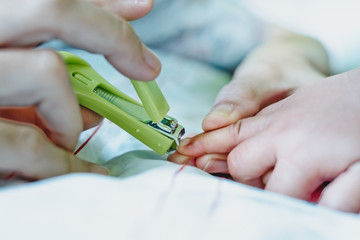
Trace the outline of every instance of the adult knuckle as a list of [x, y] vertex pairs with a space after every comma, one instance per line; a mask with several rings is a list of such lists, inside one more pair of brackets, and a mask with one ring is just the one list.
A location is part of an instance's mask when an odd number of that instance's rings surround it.
[[75, 0], [38, 0], [38, 3], [42, 12], [50, 15], [50, 14], [54, 16], [58, 16], [68, 11], [73, 4], [74, 4]]
[[33, 127], [32, 127], [24, 125], [17, 127], [15, 134], [12, 134], [12, 141], [17, 147], [17, 152], [19, 156], [20, 157], [26, 159], [26, 160], [29, 164], [33, 164], [37, 163], [42, 156], [43, 152], [42, 150], [45, 145], [44, 141], [45, 139], [43, 135], [36, 129]]
[[66, 69], [64, 63], [62, 59], [55, 51], [49, 50], [40, 50], [36, 53], [38, 53], [37, 65], [39, 69], [38, 70], [43, 73], [45, 82], [52, 83], [57, 83], [62, 82], [64, 78], [67, 78]]

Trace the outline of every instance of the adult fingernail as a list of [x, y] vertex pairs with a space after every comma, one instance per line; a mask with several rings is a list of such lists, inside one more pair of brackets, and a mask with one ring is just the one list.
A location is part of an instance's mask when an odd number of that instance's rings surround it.
[[144, 57], [147, 64], [155, 73], [159, 73], [161, 68], [161, 63], [157, 56], [155, 55], [153, 51], [148, 48], [149, 47], [144, 46], [143, 51]]
[[95, 173], [101, 174], [104, 175], [109, 175], [109, 170], [106, 168], [102, 166], [93, 164], [89, 167], [90, 172]]
[[141, 4], [141, 5], [145, 4], [149, 4], [149, 0], [128, 0], [127, 2], [131, 4], [137, 5]]

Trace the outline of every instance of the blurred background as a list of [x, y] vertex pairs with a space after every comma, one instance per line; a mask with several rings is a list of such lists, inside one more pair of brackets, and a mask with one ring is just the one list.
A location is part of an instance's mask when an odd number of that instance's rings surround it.
[[263, 19], [285, 27], [290, 29], [313, 37], [322, 42], [329, 52], [331, 68], [334, 73], [338, 73], [360, 66], [360, 17], [359, 13], [360, 5], [360, 1], [346, 0], [334, 0], [330, 1], [324, 0], [272, 0], [268, 1], [254, 0], [230, 0], [237, 4], [245, 4], [249, 10], [257, 16]]

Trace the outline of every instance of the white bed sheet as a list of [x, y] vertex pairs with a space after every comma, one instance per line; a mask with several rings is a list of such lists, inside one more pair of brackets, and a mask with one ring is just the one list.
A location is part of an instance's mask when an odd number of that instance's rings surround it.
[[[165, 157], [157, 155], [107, 120], [86, 147], [79, 153], [80, 157], [105, 165], [111, 169], [111, 177], [88, 174], [74, 174], [23, 185], [0, 188], [0, 239], [144, 239], [148, 240], [171, 239], [333, 239], [360, 239], [360, 219], [358, 215], [339, 212], [294, 199], [245, 186], [241, 184], [212, 176], [198, 169], [188, 166], [181, 170], [181, 166], [165, 161]], [[164, 65], [164, 70], [158, 80], [160, 86], [168, 100], [171, 107], [170, 115], [176, 117], [189, 133], [200, 132], [200, 122], [210, 107], [219, 88], [231, 78], [228, 74], [198, 62], [164, 52], [158, 51]], [[99, 56], [72, 49], [62, 49], [72, 51], [89, 61], [101, 74], [126, 92], [135, 95], [131, 85]], [[92, 133], [92, 129], [82, 134], [80, 144]]]

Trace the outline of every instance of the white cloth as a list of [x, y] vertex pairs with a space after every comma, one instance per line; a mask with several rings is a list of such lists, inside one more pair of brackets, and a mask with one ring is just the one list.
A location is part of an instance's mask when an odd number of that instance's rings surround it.
[[[129, 151], [133, 149], [148, 149], [113, 124], [107, 121], [85, 148], [80, 152], [79, 156], [97, 163], [102, 163], [111, 169], [112, 177], [100, 176], [93, 174], [73, 174], [28, 184], [0, 189], [0, 239], [34, 239], [38, 240], [59, 239], [124, 239], [129, 240], [196, 239], [306, 239], [311, 240], [360, 239], [360, 219], [359, 215], [338, 212], [284, 196], [248, 187], [238, 183], [214, 177], [196, 168], [187, 166], [180, 172], [181, 166], [165, 161], [165, 157], [160, 156], [148, 150]], [[225, 73], [198, 62], [158, 52], [164, 61], [164, 71], [159, 79], [159, 84], [171, 106], [171, 115], [177, 118], [190, 133], [200, 131], [200, 121], [209, 108], [217, 90], [231, 77]], [[102, 57], [76, 52], [105, 70], [110, 80], [118, 80], [119, 74], [111, 70]], [[93, 130], [83, 133], [82, 142]]]
[[275, 240], [284, 239], [315, 240], [360, 239], [359, 216], [334, 211], [283, 196], [255, 189], [230, 181], [213, 177], [193, 167], [186, 167], [179, 172], [180, 166], [164, 161], [159, 160], [159, 156], [151, 152], [135, 151], [111, 160], [107, 165], [112, 165], [112, 173], [120, 178], [83, 174], [74, 174], [11, 188], [0, 191], [0, 233], [1, 239], [34, 239], [39, 240], [88, 239], [164, 240], [171, 239], [187, 240], [210, 239], [258, 239]]

